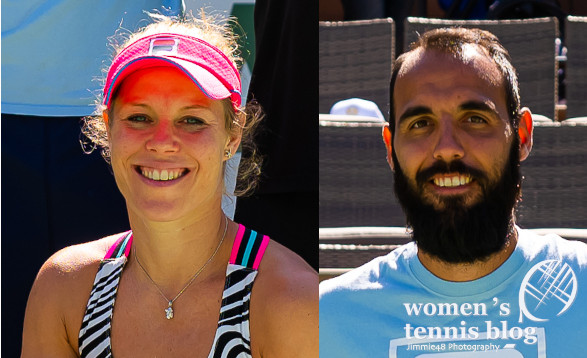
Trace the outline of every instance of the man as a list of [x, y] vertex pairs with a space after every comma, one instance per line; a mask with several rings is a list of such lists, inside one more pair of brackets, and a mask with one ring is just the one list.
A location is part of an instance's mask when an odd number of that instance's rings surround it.
[[587, 327], [587, 244], [564, 240], [554, 235], [542, 237], [521, 229], [515, 225], [514, 208], [520, 196], [520, 162], [527, 158], [532, 146], [532, 117], [528, 108], [521, 108], [516, 74], [508, 55], [495, 36], [485, 31], [462, 29], [436, 29], [423, 34], [411, 50], [398, 58], [392, 69], [389, 129], [383, 130], [389, 165], [394, 172], [396, 194], [405, 211], [413, 242], [346, 274], [322, 283], [320, 289], [320, 357], [576, 357], [585, 355]]

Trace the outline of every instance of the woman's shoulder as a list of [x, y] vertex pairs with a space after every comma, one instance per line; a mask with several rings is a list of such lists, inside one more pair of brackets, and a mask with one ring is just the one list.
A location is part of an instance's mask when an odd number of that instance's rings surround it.
[[62, 356], [69, 356], [64, 352], [75, 352], [77, 347], [77, 337], [85, 309], [97, 270], [102, 259], [119, 235], [115, 235], [90, 242], [67, 247], [53, 254], [42, 266], [35, 280], [28, 299], [24, 325], [23, 352], [28, 352], [22, 356], [34, 356], [39, 352], [59, 351], [63, 352]]
[[[259, 282], [269, 285], [268, 289], [274, 288], [282, 294], [288, 294], [288, 291], [284, 292], [276, 288], [293, 288], [303, 291], [317, 291], [318, 273], [304, 260], [299, 255], [275, 241], [271, 240], [268, 245], [267, 249], [259, 268]], [[296, 293], [295, 296], [300, 296]]]
[[98, 240], [70, 246], [62, 249], [51, 256], [42, 266], [35, 280], [29, 301], [33, 294], [38, 294], [48, 299], [53, 298], [55, 304], [61, 305], [60, 311], [66, 311], [68, 307], [73, 306], [77, 308], [75, 303], [86, 300], [92, 287], [94, 279], [100, 264], [110, 246], [114, 244], [120, 235], [112, 235]]
[[121, 236], [118, 234], [99, 239], [94, 241], [73, 245], [62, 249], [53, 254], [44, 264], [41, 269], [37, 278], [50, 279], [70, 279], [89, 270], [97, 268], [99, 264], [106, 254], [108, 250], [116, 241]]
[[[318, 273], [298, 255], [276, 242], [270, 241], [260, 266], [258, 277], [255, 283], [251, 300], [251, 326], [257, 332], [256, 337], [264, 337], [263, 342], [257, 348], [261, 350], [264, 356], [274, 356], [285, 357], [294, 356], [317, 357], [318, 335]], [[298, 345], [300, 341], [307, 342], [303, 348]]]

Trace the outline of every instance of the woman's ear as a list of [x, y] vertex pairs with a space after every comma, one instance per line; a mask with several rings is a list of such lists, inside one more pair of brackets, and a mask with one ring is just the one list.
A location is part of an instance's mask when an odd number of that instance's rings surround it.
[[107, 133], [108, 139], [110, 141], [110, 121], [109, 117], [108, 110], [103, 110], [102, 115], [102, 117], [104, 121]]
[[394, 171], [394, 166], [392, 158], [392, 142], [391, 138], [392, 134], [390, 130], [388, 125], [385, 125], [382, 130], [382, 135], [384, 143], [386, 147], [387, 153], [386, 157], [389, 165], [392, 171]]
[[[232, 157], [236, 153], [240, 145], [242, 138], [243, 129], [246, 121], [246, 116], [242, 113], [238, 113], [234, 120], [232, 124], [233, 127], [229, 134], [224, 150], [230, 152]], [[225, 156], [225, 160], [230, 159]]]
[[533, 144], [533, 121], [531, 111], [525, 107], [521, 109], [521, 114], [519, 118], [518, 129], [518, 134], [520, 138], [520, 161], [525, 160], [529, 155], [531, 151]]

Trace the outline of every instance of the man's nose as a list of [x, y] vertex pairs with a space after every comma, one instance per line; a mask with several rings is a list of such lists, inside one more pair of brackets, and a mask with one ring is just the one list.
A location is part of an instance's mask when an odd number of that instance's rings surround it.
[[444, 118], [439, 124], [439, 129], [438, 138], [435, 146], [433, 155], [435, 159], [444, 161], [448, 163], [454, 160], [463, 158], [465, 154], [459, 135], [458, 131], [452, 119], [453, 118]]

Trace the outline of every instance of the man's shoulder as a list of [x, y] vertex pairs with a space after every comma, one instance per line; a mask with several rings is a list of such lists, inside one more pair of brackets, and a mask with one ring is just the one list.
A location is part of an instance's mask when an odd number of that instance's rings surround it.
[[518, 245], [527, 259], [532, 261], [537, 260], [557, 260], [569, 263], [574, 263], [583, 268], [587, 268], [587, 244], [583, 241], [566, 239], [552, 232], [544, 233], [539, 231], [519, 229], [519, 234]]
[[519, 244], [524, 250], [537, 253], [542, 252], [552, 255], [556, 254], [561, 255], [575, 254], [580, 255], [587, 255], [587, 244], [581, 240], [564, 238], [557, 234], [560, 230], [521, 229], [520, 229], [519, 230]]
[[395, 302], [408, 294], [413, 293], [413, 288], [417, 284], [410, 267], [412, 261], [417, 258], [417, 250], [414, 242], [399, 247], [388, 254], [377, 258], [336, 278], [324, 281], [320, 285], [319, 311], [320, 323], [320, 355], [333, 356], [333, 352], [345, 352], [346, 356], [356, 356], [360, 352], [364, 352], [363, 339], [357, 339], [357, 329], [363, 334], [382, 327], [375, 323], [389, 312], [390, 307], [396, 307]]
[[409, 243], [399, 247], [388, 254], [374, 259], [337, 277], [324, 281], [320, 283], [320, 299], [321, 301], [328, 296], [342, 296], [359, 292], [359, 291], [380, 290], [391, 282], [399, 282], [398, 277], [409, 275], [409, 260], [416, 258], [417, 250], [414, 243]]

